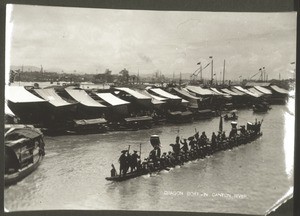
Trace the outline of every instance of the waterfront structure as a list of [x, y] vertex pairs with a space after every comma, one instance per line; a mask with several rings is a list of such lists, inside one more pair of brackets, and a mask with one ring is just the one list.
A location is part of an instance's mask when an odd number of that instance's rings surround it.
[[20, 86], [5, 86], [5, 99], [7, 102], [8, 107], [12, 110], [11, 111], [19, 117], [21, 122], [27, 124], [37, 124], [44, 120], [45, 118], [44, 111], [47, 107], [47, 101], [36, 96], [31, 93], [24, 88], [26, 87]]

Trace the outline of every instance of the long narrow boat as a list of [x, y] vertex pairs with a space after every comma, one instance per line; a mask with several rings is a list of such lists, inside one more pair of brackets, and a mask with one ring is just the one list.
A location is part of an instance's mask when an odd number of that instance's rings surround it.
[[[184, 164], [184, 162], [192, 161], [196, 160], [200, 158], [204, 158], [207, 155], [211, 155], [219, 151], [224, 151], [231, 148], [236, 147], [240, 145], [245, 144], [252, 142], [262, 136], [262, 132], [258, 131], [255, 131], [255, 125], [248, 122], [247, 127], [246, 135], [241, 135], [236, 137], [232, 139], [227, 139], [223, 141], [218, 142], [214, 145], [213, 146], [211, 142], [207, 142], [203, 147], [202, 145], [200, 150], [202, 153], [202, 147], [204, 151], [206, 150], [208, 154], [203, 154], [195, 153], [199, 155], [197, 155], [189, 158], [189, 160], [185, 160], [185, 161], [179, 164], [173, 164], [176, 165], [180, 165], [180, 166]], [[163, 170], [168, 170], [172, 167], [168, 166], [164, 166], [166, 167], [158, 167], [152, 170], [147, 169], [143, 169], [141, 168], [135, 171], [127, 173], [124, 175], [117, 175], [109, 177], [104, 178], [109, 181], [123, 181], [134, 178], [144, 175], [148, 174], [157, 173]]]
[[43, 135], [40, 130], [30, 127], [25, 126], [23, 127], [16, 127], [6, 128], [5, 137], [5, 171], [4, 178], [6, 186], [16, 183], [27, 176], [32, 172], [39, 166], [42, 161], [45, 154], [44, 150], [44, 146]]

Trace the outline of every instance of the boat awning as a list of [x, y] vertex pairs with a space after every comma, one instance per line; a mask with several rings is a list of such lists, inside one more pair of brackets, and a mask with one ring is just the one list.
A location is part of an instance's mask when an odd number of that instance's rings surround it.
[[261, 92], [265, 94], [270, 95], [272, 94], [272, 91], [266, 88], [259, 86], [254, 86], [254, 88]]
[[239, 96], [239, 94], [235, 92], [225, 88], [224, 88], [220, 90], [226, 93], [231, 95], [232, 96]]
[[174, 91], [181, 95], [186, 97], [190, 99], [199, 100], [201, 99], [198, 97], [196, 97], [188, 93], [187, 91], [176, 88], [173, 88]]
[[214, 95], [217, 94], [212, 91], [208, 89], [204, 89], [198, 86], [188, 86], [185, 88], [192, 92], [196, 94], [206, 96]]
[[231, 97], [231, 95], [230, 94], [221, 92], [215, 88], [210, 88], [212, 91], [220, 95], [227, 97]]
[[5, 106], [4, 110], [5, 114], [10, 116], [15, 117], [15, 115], [8, 106], [6, 102], [5, 105]]
[[242, 92], [244, 92], [244, 93], [257, 98], [258, 97], [262, 96], [254, 93], [253, 93], [250, 91], [241, 87], [242, 86], [234, 86], [234, 88]]
[[152, 95], [145, 90], [141, 92], [143, 93], [141, 94], [144, 94], [150, 97], [151, 97], [151, 103], [155, 105], [167, 103], [166, 102], [167, 99], [166, 98], [162, 98], [158, 96]]
[[103, 124], [107, 122], [104, 118], [99, 118], [95, 119], [88, 119], [74, 120], [75, 124], [78, 125], [90, 125], [99, 124]]
[[151, 88], [153, 89], [148, 89], [151, 91], [159, 95], [160, 96], [170, 99], [177, 100], [181, 100], [181, 99], [180, 97], [169, 93], [159, 88]]
[[274, 85], [269, 86], [275, 91], [281, 94], [288, 94], [290, 93], [286, 90], [275, 85]]
[[139, 116], [137, 117], [133, 117], [125, 118], [124, 120], [127, 122], [132, 122], [135, 121], [133, 122], [138, 121], [151, 121], [152, 119], [152, 117], [148, 116]]
[[50, 89], [34, 89], [34, 91], [44, 99], [46, 100], [53, 105], [57, 107], [72, 105], [73, 104], [69, 103], [61, 98], [55, 91], [56, 90], [52, 89], [48, 88]]
[[231, 91], [235, 92], [236, 94], [240, 96], [245, 96], [243, 95], [247, 94], [235, 88], [231, 88]]
[[128, 102], [119, 98], [114, 95], [110, 93], [95, 93], [97, 96], [103, 100], [108, 103], [112, 106], [116, 106], [121, 105], [130, 104], [130, 102]]
[[167, 98], [165, 98], [154, 95], [151, 94], [145, 90], [144, 93], [148, 95], [154, 99], [162, 102], [166, 102]]
[[38, 97], [28, 91], [22, 86], [5, 86], [5, 99], [10, 101], [14, 103], [31, 103], [42, 102], [46, 102], [45, 100]]
[[107, 106], [103, 105], [96, 101], [87, 94], [84, 90], [78, 89], [71, 89], [65, 88], [65, 89], [69, 95], [75, 99], [77, 101], [86, 106], [91, 107], [97, 107], [102, 108]]
[[190, 102], [184, 99], [182, 99], [181, 103], [186, 104], [187, 104], [189, 103]]
[[253, 87], [251, 88], [248, 89], [248, 90], [253, 93], [257, 95], [259, 95], [259, 97], [265, 95]]
[[14, 150], [20, 149], [21, 148], [25, 145], [27, 144], [24, 144], [30, 140], [29, 138], [20, 138], [16, 140], [10, 140], [6, 141], [5, 139], [5, 146], [13, 149]]
[[141, 92], [135, 91], [133, 90], [128, 88], [122, 87], [117, 87], [119, 88], [114, 88], [118, 90], [123, 91], [131, 95], [137, 99], [148, 100], [149, 100], [152, 98], [148, 96], [140, 93]]

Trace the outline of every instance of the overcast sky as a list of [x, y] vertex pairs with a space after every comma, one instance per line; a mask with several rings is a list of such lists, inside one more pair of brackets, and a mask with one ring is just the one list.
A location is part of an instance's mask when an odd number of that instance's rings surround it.
[[[159, 70], [164, 74], [179, 76], [179, 73], [192, 73], [198, 68], [197, 62], [201, 61], [203, 66], [210, 61], [208, 56], [213, 56], [214, 62], [214, 70], [218, 79], [223, 66], [224, 59], [226, 59], [226, 79], [236, 79], [240, 76], [248, 78], [258, 72], [259, 68], [265, 67], [269, 78], [278, 78], [280, 72], [282, 78], [292, 77], [292, 72], [295, 66], [289, 63], [296, 61], [296, 13], [252, 13], [196, 12], [144, 11], [55, 7], [14, 5], [9, 22], [13, 24], [10, 50], [11, 58], [11, 65], [18, 66], [24, 65], [37, 66], [43, 65], [45, 70], [52, 70], [77, 71], [77, 73], [103, 73], [107, 67], [116, 74], [124, 68], [129, 70], [130, 74], [149, 74]], [[210, 77], [210, 67], [203, 71], [203, 77]]]

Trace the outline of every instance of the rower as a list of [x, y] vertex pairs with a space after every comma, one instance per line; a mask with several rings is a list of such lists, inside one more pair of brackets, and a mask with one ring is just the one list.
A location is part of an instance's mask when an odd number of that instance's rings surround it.
[[246, 134], [245, 125], [241, 125], [240, 128], [241, 126], [240, 131], [243, 136], [244, 135]]
[[222, 142], [223, 141], [226, 140], [226, 136], [225, 131], [223, 131], [221, 137]]
[[205, 144], [207, 140], [207, 137], [205, 133], [206, 132], [202, 132], [202, 136], [201, 134], [200, 139], [202, 142], [203, 143]]
[[186, 140], [184, 137], [183, 141], [184, 139], [183, 143], [180, 139], [180, 143], [184, 145], [182, 146], [181, 149], [185, 154], [188, 150], [187, 138]]

